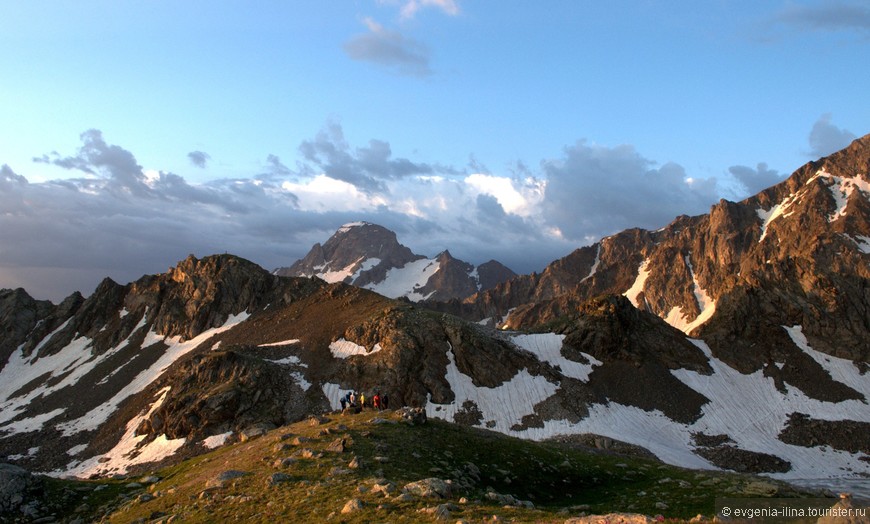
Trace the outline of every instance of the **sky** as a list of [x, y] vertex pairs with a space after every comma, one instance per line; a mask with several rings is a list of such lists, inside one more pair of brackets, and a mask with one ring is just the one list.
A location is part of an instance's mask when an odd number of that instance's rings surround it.
[[807, 162], [831, 153], [870, 131], [870, 4], [862, 0], [675, 0], [506, 2], [502, 0], [172, 1], [82, 0], [78, 2], [38, 0], [0, 3], [0, 288], [24, 287], [33, 297], [57, 301], [77, 290], [88, 296], [104, 276], [123, 283], [168, 269], [186, 256], [230, 252], [272, 269], [291, 264], [345, 223], [364, 219], [391, 228], [416, 253], [433, 256], [443, 250], [475, 264], [494, 258], [523, 274], [627, 227], [660, 228], [680, 214], [703, 214], [721, 198], [738, 201], [776, 183]]

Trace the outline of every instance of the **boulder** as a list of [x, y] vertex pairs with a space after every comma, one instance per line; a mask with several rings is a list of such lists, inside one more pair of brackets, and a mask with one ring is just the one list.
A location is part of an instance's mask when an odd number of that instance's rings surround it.
[[33, 490], [41, 487], [41, 480], [22, 468], [8, 463], [0, 463], [0, 514], [6, 514], [17, 510], [27, 498], [29, 492]]
[[360, 499], [354, 498], [348, 501], [344, 506], [341, 511], [342, 514], [346, 514], [358, 512], [362, 510], [364, 506], [363, 502]]
[[452, 487], [450, 483], [441, 479], [433, 477], [406, 484], [403, 490], [406, 493], [420, 497], [431, 498], [448, 498], [452, 492]]

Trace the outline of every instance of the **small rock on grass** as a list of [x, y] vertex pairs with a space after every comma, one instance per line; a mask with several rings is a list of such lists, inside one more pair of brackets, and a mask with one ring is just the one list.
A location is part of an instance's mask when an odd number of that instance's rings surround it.
[[272, 486], [286, 482], [288, 482], [292, 477], [284, 473], [278, 472], [272, 474], [268, 480], [268, 484]]
[[362, 500], [355, 498], [348, 501], [344, 506], [341, 511], [342, 514], [347, 514], [357, 512], [362, 510], [364, 506]]

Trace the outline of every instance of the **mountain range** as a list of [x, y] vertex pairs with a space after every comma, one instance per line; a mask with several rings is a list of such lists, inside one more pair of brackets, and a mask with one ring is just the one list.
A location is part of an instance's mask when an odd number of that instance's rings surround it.
[[720, 201], [706, 215], [679, 217], [659, 231], [627, 230], [575, 251], [534, 275], [515, 275], [496, 262], [474, 268], [443, 253], [432, 260], [410, 253], [390, 231], [370, 223], [349, 224], [295, 265], [272, 272], [231, 254], [186, 259], [166, 272], [123, 285], [106, 279], [89, 298], [76, 293], [58, 304], [35, 300], [22, 290], [0, 290], [0, 446], [7, 460], [31, 470], [84, 477], [127, 473], [181, 459], [320, 412], [339, 409], [339, 398], [349, 390], [389, 393], [392, 406], [420, 406], [431, 417], [529, 439], [591, 439], [599, 445], [643, 448], [664, 462], [687, 467], [761, 473], [786, 480], [870, 476], [870, 174], [870, 135], [839, 152], [801, 167], [783, 182], [741, 202]]
[[306, 256], [289, 267], [278, 268], [274, 273], [281, 276], [302, 277], [316, 276], [328, 282], [342, 282], [369, 289], [389, 298], [405, 297], [414, 302], [425, 300], [442, 301], [452, 299], [462, 299], [481, 291], [486, 291], [516, 275], [512, 270], [494, 260], [475, 266], [455, 258], [446, 250], [430, 259], [424, 256], [415, 254], [407, 247], [399, 243], [395, 233], [379, 225], [363, 222], [345, 224], [329, 239], [323, 244], [315, 244]]

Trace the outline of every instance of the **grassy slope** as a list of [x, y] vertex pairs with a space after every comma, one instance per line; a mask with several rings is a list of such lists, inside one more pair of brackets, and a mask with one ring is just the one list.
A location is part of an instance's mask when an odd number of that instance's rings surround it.
[[[330, 421], [320, 426], [302, 422], [278, 429], [252, 441], [227, 446], [155, 473], [161, 480], [145, 489], [155, 497], [144, 502], [134, 495], [116, 509], [107, 520], [120, 523], [140, 520], [193, 522], [243, 521], [247, 522], [300, 521], [365, 522], [373, 521], [416, 522], [433, 519], [417, 510], [447, 502], [436, 499], [395, 500], [405, 483], [431, 477], [472, 480], [470, 462], [481, 472], [471, 488], [457, 488], [449, 501], [457, 505], [450, 518], [478, 521], [494, 514], [521, 522], [560, 522], [583, 511], [594, 513], [625, 511], [685, 519], [700, 513], [711, 516], [715, 497], [751, 497], [792, 494], [784, 485], [747, 476], [680, 469], [646, 459], [572, 449], [555, 444], [535, 443], [434, 420], [422, 426], [370, 422], [378, 413], [366, 412], [356, 415], [330, 415]], [[487, 488], [534, 502], [535, 508], [507, 508], [486, 498]], [[322, 458], [301, 458], [287, 468], [276, 464], [277, 460], [290, 456], [301, 447], [323, 454]], [[250, 473], [216, 488], [208, 487], [220, 473], [235, 469]], [[396, 483], [397, 491], [388, 497], [369, 491], [380, 478]], [[365, 505], [361, 512], [341, 515], [341, 509], [350, 498], [359, 498]], [[348, 448], [344, 453], [326, 452], [325, 447], [340, 437], [347, 438]], [[277, 472], [288, 474], [289, 480], [270, 486], [269, 477]], [[313, 440], [294, 447], [287, 435], [308, 437]], [[358, 469], [347, 469], [354, 455], [362, 464]], [[459, 505], [460, 497], [466, 497], [470, 502]], [[397, 417], [380, 414], [394, 421]], [[655, 506], [663, 501], [668, 507]]]

